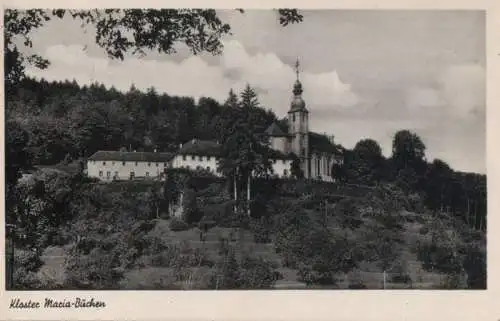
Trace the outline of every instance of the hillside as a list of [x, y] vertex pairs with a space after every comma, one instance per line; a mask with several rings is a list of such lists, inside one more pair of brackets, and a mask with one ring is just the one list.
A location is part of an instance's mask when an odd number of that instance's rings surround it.
[[[397, 199], [398, 190], [389, 187], [379, 189], [310, 182], [275, 180], [266, 184], [276, 191], [265, 200], [266, 215], [250, 219], [242, 239], [234, 219], [234, 213], [219, 211], [227, 205], [225, 182], [204, 180], [196, 185], [195, 193], [198, 204], [212, 204], [198, 208], [205, 218], [214, 221], [201, 240], [199, 225], [178, 224], [178, 218], [168, 218], [162, 207], [159, 216], [151, 204], [152, 190], [161, 190], [161, 182], [121, 182], [104, 184], [90, 181], [82, 184], [67, 205], [76, 213], [61, 230], [53, 232], [41, 256], [43, 264], [33, 278], [38, 279], [38, 287], [66, 289], [87, 287], [97, 289], [151, 289], [268, 288], [327, 288], [331, 289], [358, 288], [383, 289], [383, 268], [387, 269], [386, 288], [467, 288], [467, 275], [475, 272], [460, 272], [470, 249], [468, 238], [475, 237], [484, 251], [485, 235], [463, 227], [453, 217], [418, 210], [418, 204], [409, 205], [405, 203], [389, 204], [381, 197], [391, 195]], [[459, 251], [464, 250], [459, 269], [449, 269], [449, 259], [436, 257], [430, 261], [422, 258], [422, 246], [431, 240], [431, 235], [439, 239], [438, 246], [445, 246], [444, 232], [456, 232], [458, 239], [453, 244]], [[50, 183], [65, 184], [70, 175], [43, 169], [33, 175]], [[227, 269], [232, 256], [228, 253], [234, 253], [233, 271]], [[330, 261], [325, 267], [316, 265], [326, 259]], [[327, 230], [327, 239], [316, 238]], [[439, 215], [439, 220], [449, 231], [437, 226]], [[231, 283], [232, 278], [243, 280], [239, 283]], [[332, 246], [333, 252], [321, 251]], [[343, 257], [349, 253], [353, 255], [347, 260]], [[221, 275], [219, 284], [215, 281], [217, 275]], [[258, 275], [257, 279], [247, 279], [252, 275]]]

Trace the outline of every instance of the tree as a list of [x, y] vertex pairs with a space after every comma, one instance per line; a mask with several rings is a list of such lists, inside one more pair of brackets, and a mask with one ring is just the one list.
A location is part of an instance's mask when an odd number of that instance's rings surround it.
[[202, 213], [198, 207], [197, 197], [195, 191], [191, 189], [184, 190], [183, 205], [183, 216], [185, 222], [189, 224], [197, 223], [202, 218]]
[[453, 171], [448, 164], [441, 160], [435, 159], [429, 166], [425, 176], [426, 180], [426, 202], [430, 209], [439, 209], [440, 211], [444, 211], [446, 205], [449, 204], [450, 189], [450, 185], [453, 173]]
[[295, 156], [291, 164], [291, 170], [290, 168], [291, 174], [292, 176], [297, 179], [302, 179], [304, 176], [304, 174], [301, 168], [300, 164], [300, 160], [299, 158]]
[[32, 154], [27, 150], [29, 138], [28, 134], [17, 122], [8, 120], [5, 125], [6, 125], [5, 171], [5, 186], [6, 190], [5, 197], [6, 223], [12, 224], [16, 224], [19, 218], [16, 215], [16, 207], [19, 203], [19, 192], [16, 186], [18, 180], [21, 176], [22, 171], [31, 167], [32, 165]]
[[[152, 50], [168, 54], [174, 53], [177, 45], [181, 43], [186, 45], [194, 55], [203, 52], [214, 54], [222, 53], [223, 48], [222, 37], [231, 33], [230, 25], [221, 21], [215, 9], [137, 9], [75, 10], [25, 10], [7, 9], [4, 16], [4, 40], [6, 71], [6, 84], [11, 88], [24, 77], [24, 70], [27, 64], [31, 64], [43, 69], [49, 65], [49, 61], [37, 55], [25, 55], [20, 53], [16, 39], [20, 37], [26, 47], [32, 47], [30, 33], [52, 19], [57, 18], [61, 19], [68, 15], [74, 19], [80, 19], [84, 25], [94, 25], [96, 32], [95, 38], [96, 44], [103, 48], [110, 58], [123, 60], [126, 53], [145, 54], [146, 50]], [[283, 26], [293, 23], [302, 22], [303, 16], [295, 9], [278, 9], [279, 22]]]
[[356, 181], [366, 184], [371, 184], [377, 182], [381, 179], [381, 171], [384, 159], [380, 145], [375, 141], [371, 139], [362, 139], [355, 145], [348, 163], [350, 176]]
[[255, 108], [259, 107], [259, 103], [257, 95], [254, 89], [253, 89], [248, 83], [242, 92], [241, 91], [240, 98], [240, 103], [241, 107], [246, 108]]
[[392, 148], [392, 157], [398, 170], [408, 168], [406, 167], [411, 167], [415, 170], [417, 170], [419, 165], [424, 161], [426, 148], [420, 137], [413, 133], [408, 130], [401, 130], [396, 133], [393, 139]]

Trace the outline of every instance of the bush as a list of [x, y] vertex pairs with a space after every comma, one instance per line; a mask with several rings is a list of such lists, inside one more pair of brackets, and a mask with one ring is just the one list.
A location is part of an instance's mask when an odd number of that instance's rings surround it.
[[183, 231], [189, 229], [189, 225], [184, 221], [178, 218], [175, 217], [170, 220], [169, 225], [170, 230], [175, 231]]
[[207, 205], [203, 210], [205, 216], [215, 221], [216, 225], [222, 227], [231, 227], [235, 225], [236, 219], [232, 209], [233, 203], [232, 201], [226, 201], [226, 202], [218, 204]]
[[352, 270], [354, 271], [349, 272], [347, 278], [349, 283], [348, 286], [349, 289], [365, 289], [367, 288], [364, 282], [359, 270], [357, 269]]
[[421, 227], [423, 228], [420, 228], [419, 232], [421, 235], [425, 235], [429, 233], [429, 228], [425, 227]]
[[212, 228], [216, 226], [216, 222], [214, 220], [207, 218], [202, 218], [202, 219], [198, 224], [198, 228], [204, 231], [207, 231]]
[[43, 261], [41, 261], [40, 257], [36, 252], [27, 250], [19, 250], [15, 252], [15, 263], [16, 271], [18, 268], [22, 268], [29, 272], [37, 272], [43, 264]]
[[247, 257], [242, 263], [241, 267], [240, 276], [241, 288], [248, 289], [265, 289], [272, 288], [275, 284], [277, 275], [273, 272], [274, 266], [272, 263], [261, 258], [255, 258]]
[[252, 219], [250, 222], [250, 228], [253, 233], [255, 243], [270, 243], [271, 241], [271, 237], [272, 221], [269, 220], [264, 217], [259, 218], [261, 219]]
[[398, 275], [394, 275], [391, 279], [391, 282], [394, 283], [411, 284], [412, 282], [412, 281], [411, 277], [407, 274], [396, 274]]

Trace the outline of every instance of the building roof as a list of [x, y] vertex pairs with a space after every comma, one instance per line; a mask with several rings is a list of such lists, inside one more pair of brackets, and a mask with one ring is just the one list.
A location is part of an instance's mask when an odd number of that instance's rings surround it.
[[149, 152], [133, 152], [111, 151], [98, 151], [88, 158], [89, 160], [104, 161], [117, 161], [156, 162], [167, 162], [171, 160], [174, 155], [171, 153]]
[[335, 144], [325, 135], [320, 134], [312, 132], [309, 132], [309, 147], [311, 154], [316, 152], [317, 153], [328, 153], [338, 155], [342, 155], [342, 148], [338, 145]]
[[186, 143], [179, 149], [178, 154], [183, 155], [192, 155], [209, 156], [213, 156], [217, 157], [221, 155], [221, 145], [215, 141], [203, 140], [194, 139]]
[[268, 136], [277, 137], [284, 137], [288, 136], [279, 126], [276, 122], [273, 122], [267, 129], [265, 132]]

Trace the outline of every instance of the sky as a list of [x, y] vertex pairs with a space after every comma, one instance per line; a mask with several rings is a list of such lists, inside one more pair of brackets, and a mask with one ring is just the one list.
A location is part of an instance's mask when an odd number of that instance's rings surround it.
[[257, 90], [262, 106], [275, 112], [278, 117], [284, 117], [289, 109], [295, 75], [293, 67], [296, 59], [300, 59], [301, 79], [304, 90], [303, 96], [310, 114], [310, 130], [335, 136], [335, 141], [350, 149], [361, 139], [370, 138], [379, 142], [386, 157], [390, 155], [393, 135], [400, 129], [409, 129], [418, 134], [427, 147], [426, 154], [429, 161], [438, 158], [447, 162], [456, 170], [486, 173], [485, 84], [485, 15], [483, 11], [303, 10], [304, 19], [302, 23], [283, 27], [279, 25], [276, 12], [269, 10], [248, 10], [244, 14], [231, 10], [219, 12], [221, 19], [231, 25], [233, 35], [224, 37], [224, 53], [218, 57], [206, 54], [195, 56], [182, 46], [178, 46], [178, 53], [171, 55], [149, 53], [143, 57], [128, 55], [124, 61], [110, 60], [102, 49], [95, 44], [92, 27], [82, 28], [78, 22], [70, 19], [54, 20], [32, 33], [34, 47], [25, 50], [38, 53], [51, 61], [50, 67], [44, 70], [29, 68], [27, 74], [49, 80], [75, 79], [81, 85], [97, 82], [126, 91], [133, 85], [142, 90], [153, 87], [170, 95], [207, 96], [223, 102], [231, 88], [238, 92], [248, 83]]

